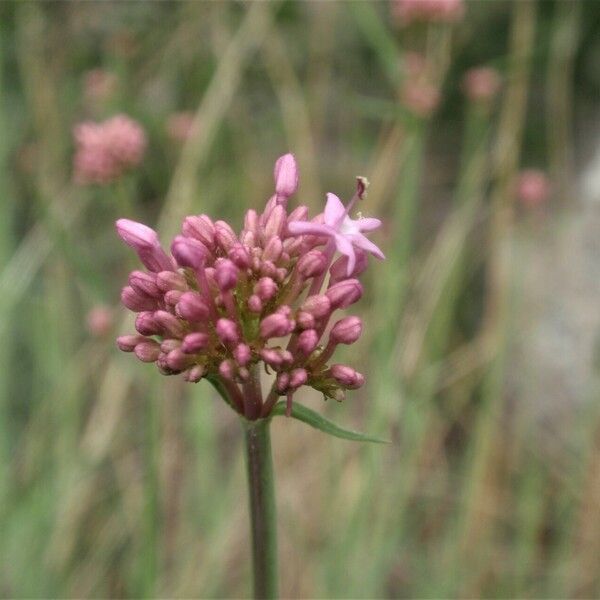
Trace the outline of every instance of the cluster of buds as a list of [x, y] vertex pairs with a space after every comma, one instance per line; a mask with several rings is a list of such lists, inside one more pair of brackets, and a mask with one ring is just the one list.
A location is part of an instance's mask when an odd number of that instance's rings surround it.
[[[135, 250], [147, 271], [133, 271], [120, 297], [127, 308], [137, 313], [135, 334], [117, 338], [119, 349], [134, 353], [142, 361], [155, 363], [163, 375], [182, 374], [189, 383], [206, 378], [226, 392], [232, 406], [249, 420], [267, 416], [280, 396], [286, 397], [290, 411], [293, 394], [302, 386], [312, 386], [327, 397], [342, 401], [347, 390], [361, 387], [365, 377], [349, 366], [330, 363], [338, 344], [353, 344], [362, 332], [362, 320], [354, 315], [335, 320], [334, 312], [348, 307], [360, 299], [364, 291], [357, 277], [367, 268], [367, 253], [383, 258], [381, 251], [362, 233], [379, 228], [381, 221], [371, 218], [352, 219], [349, 214], [355, 203], [365, 195], [367, 180], [359, 176], [355, 195], [346, 207], [335, 194], [329, 194], [324, 212], [310, 221], [306, 205], [287, 212], [288, 199], [298, 190], [298, 171], [294, 157], [288, 153], [277, 160], [275, 167], [275, 191], [261, 214], [248, 209], [239, 236], [225, 221], [214, 221], [204, 214], [184, 218], [181, 234], [172, 241], [170, 256], [161, 248], [156, 232], [145, 225], [121, 218], [116, 224], [120, 237]], [[263, 401], [260, 380], [261, 367], [275, 376], [269, 393]]]
[[451, 23], [459, 21], [463, 17], [465, 8], [463, 0], [392, 0], [392, 14], [396, 21], [402, 26], [406, 26], [414, 22]]
[[74, 177], [76, 182], [80, 184], [96, 184], [103, 185], [113, 182], [123, 175], [126, 171], [135, 167], [141, 162], [147, 145], [146, 135], [143, 129], [137, 122], [125, 115], [117, 115], [101, 123], [91, 122], [84, 122], [77, 125], [73, 132], [76, 148], [74, 159]]

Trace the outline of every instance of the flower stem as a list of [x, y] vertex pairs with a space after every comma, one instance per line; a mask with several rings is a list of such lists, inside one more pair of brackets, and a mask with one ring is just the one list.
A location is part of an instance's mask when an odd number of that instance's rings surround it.
[[249, 499], [252, 539], [254, 588], [254, 598], [269, 599], [278, 597], [278, 584], [276, 511], [273, 469], [269, 428], [271, 419], [261, 419], [253, 421], [244, 421], [246, 458], [249, 489]]

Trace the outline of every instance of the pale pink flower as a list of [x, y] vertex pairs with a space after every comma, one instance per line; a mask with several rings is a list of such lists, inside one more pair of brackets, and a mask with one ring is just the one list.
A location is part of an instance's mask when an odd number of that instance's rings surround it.
[[450, 23], [460, 21], [464, 15], [465, 9], [464, 0], [392, 0], [392, 14], [399, 24], [404, 26], [414, 22], [441, 22]]
[[532, 208], [537, 207], [545, 203], [549, 196], [551, 187], [548, 177], [543, 171], [534, 169], [528, 169], [521, 172], [518, 178], [517, 185], [517, 195], [520, 201], [527, 207]]
[[74, 157], [74, 177], [76, 182], [82, 184], [95, 184], [104, 185], [116, 180], [128, 170], [138, 165], [142, 160], [147, 144], [145, 132], [139, 124], [125, 115], [118, 115], [101, 123], [87, 122], [76, 125], [73, 133], [76, 146], [76, 151]]
[[495, 69], [488, 67], [479, 67], [468, 70], [463, 78], [463, 89], [468, 99], [474, 102], [490, 102], [496, 95], [500, 89], [501, 85], [501, 78], [499, 74]]

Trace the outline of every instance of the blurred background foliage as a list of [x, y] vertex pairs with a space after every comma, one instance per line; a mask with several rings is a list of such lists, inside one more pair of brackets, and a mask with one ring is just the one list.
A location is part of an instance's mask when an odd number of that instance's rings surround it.
[[[288, 150], [295, 152], [301, 169], [300, 201], [319, 213], [327, 190], [348, 198], [359, 173], [372, 181], [362, 212], [385, 217], [385, 231], [375, 236], [389, 260], [371, 265], [358, 311], [366, 323], [364, 337], [345, 357], [367, 375], [367, 385], [338, 406], [306, 393], [298, 398], [339, 423], [393, 439], [386, 448], [341, 442], [282, 418], [274, 423], [283, 597], [594, 597], [600, 594], [600, 421], [595, 354], [598, 324], [598, 212], [580, 192], [581, 176], [600, 136], [600, 5], [596, 2], [469, 1], [459, 23], [399, 25], [386, 2], [179, 2], [1, 3], [0, 10], [0, 330], [5, 341], [0, 347], [0, 594], [4, 597], [244, 597], [250, 585], [246, 500], [238, 420], [204, 382], [194, 386], [166, 377], [116, 350], [113, 337], [132, 328], [117, 300], [134, 259], [116, 238], [112, 222], [121, 215], [155, 225], [166, 243], [185, 214], [204, 212], [240, 227], [244, 210], [261, 207], [272, 191], [272, 161]], [[72, 127], [84, 120], [98, 121], [125, 112], [145, 128], [149, 144], [141, 166], [104, 187], [74, 184]], [[471, 67], [495, 67], [503, 82], [498, 96], [483, 103], [465, 98], [463, 76]], [[412, 53], [425, 55], [428, 83], [440, 99], [424, 112], [406, 99]], [[551, 192], [529, 201], [517, 193], [516, 180], [524, 167], [548, 173]], [[169, 119], [181, 112], [197, 126], [174, 135]], [[95, 90], [90, 71], [110, 76]], [[588, 194], [600, 198], [598, 181]]]

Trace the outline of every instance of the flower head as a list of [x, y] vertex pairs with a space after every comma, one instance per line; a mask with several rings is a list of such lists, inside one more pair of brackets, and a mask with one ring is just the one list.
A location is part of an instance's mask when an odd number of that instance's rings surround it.
[[473, 68], [467, 71], [463, 79], [463, 87], [466, 97], [473, 102], [490, 102], [495, 97], [499, 90], [501, 85], [501, 79], [499, 74], [495, 69], [488, 67]]
[[527, 207], [532, 208], [537, 207], [545, 203], [550, 193], [550, 183], [547, 176], [543, 171], [535, 169], [526, 169], [521, 172], [518, 179], [516, 192], [519, 200]]
[[[275, 193], [260, 215], [249, 209], [242, 230], [238, 235], [225, 221], [213, 221], [206, 215], [189, 216], [184, 220], [181, 233], [171, 244], [171, 258], [162, 248], [155, 231], [145, 225], [124, 219], [117, 221], [117, 231], [123, 241], [134, 249], [148, 271], [133, 271], [120, 296], [126, 307], [137, 313], [135, 324], [137, 334], [120, 336], [116, 342], [121, 350], [134, 353], [142, 362], [154, 362], [164, 375], [182, 373], [187, 381], [194, 382], [206, 378], [225, 389], [233, 407], [251, 420], [267, 416], [279, 396], [285, 396], [290, 404], [293, 394], [302, 386], [310, 386], [337, 400], [343, 399], [346, 389], [357, 389], [365, 378], [349, 367], [328, 364], [338, 345], [355, 343], [362, 331], [362, 321], [357, 317], [342, 318], [329, 328], [334, 311], [348, 308], [362, 297], [362, 286], [352, 273], [364, 270], [366, 252], [382, 258], [384, 254], [363, 235], [379, 227], [381, 221], [370, 218], [351, 219], [348, 213], [355, 201], [364, 196], [367, 181], [359, 177], [356, 195], [346, 208], [334, 194], [329, 194], [323, 215], [308, 222], [307, 210], [302, 206], [289, 213], [278, 197], [289, 197], [297, 188], [297, 166], [291, 154], [280, 158], [275, 169]], [[271, 391], [264, 401], [255, 383], [261, 367], [275, 374]], [[337, 248], [347, 263], [332, 263]]]
[[147, 144], [145, 132], [137, 122], [124, 115], [118, 115], [101, 123], [85, 122], [76, 126], [73, 133], [76, 145], [76, 150], [74, 158], [74, 176], [76, 181], [81, 184], [107, 184], [119, 178], [128, 170], [138, 165], [142, 160]]
[[458, 21], [463, 17], [465, 8], [463, 0], [392, 0], [392, 15], [398, 21], [400, 25], [405, 26], [414, 22], [442, 22], [449, 23]]

